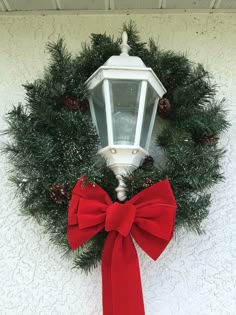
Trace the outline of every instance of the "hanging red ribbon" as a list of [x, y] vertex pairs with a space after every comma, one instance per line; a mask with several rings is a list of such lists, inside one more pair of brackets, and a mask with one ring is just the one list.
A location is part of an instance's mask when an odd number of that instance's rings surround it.
[[176, 210], [176, 204], [174, 196], [168, 180], [164, 180], [153, 185], [143, 190], [127, 202], [123, 204], [117, 202], [113, 203], [106, 192], [100, 186], [89, 183], [83, 184], [83, 177], [77, 183], [73, 190], [68, 215], [68, 225], [67, 229], [68, 241], [72, 249], [76, 249], [91, 238], [101, 230], [105, 228], [108, 234], [104, 247], [102, 257], [103, 304], [103, 315], [145, 315], [140, 275], [138, 257], [131, 236], [137, 243], [152, 259], [156, 260], [168, 244], [172, 237], [173, 233]]

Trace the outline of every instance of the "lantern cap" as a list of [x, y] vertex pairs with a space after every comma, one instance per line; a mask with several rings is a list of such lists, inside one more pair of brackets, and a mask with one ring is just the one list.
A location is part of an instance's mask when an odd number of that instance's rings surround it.
[[128, 53], [131, 48], [130, 47], [128, 44], [128, 36], [126, 32], [123, 32], [122, 37], [122, 43], [120, 44], [121, 54], [118, 56], [113, 56], [108, 59], [104, 64], [104, 66], [112, 67], [112, 68], [116, 67], [120, 67], [139, 68], [147, 68], [141, 59], [141, 58], [134, 56], [129, 56], [129, 54]]

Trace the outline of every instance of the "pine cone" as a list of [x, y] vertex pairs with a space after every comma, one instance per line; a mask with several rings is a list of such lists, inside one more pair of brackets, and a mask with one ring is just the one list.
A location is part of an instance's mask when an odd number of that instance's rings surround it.
[[199, 141], [201, 144], [210, 145], [214, 145], [218, 143], [219, 138], [215, 135], [210, 135], [206, 136], [200, 139]]
[[142, 184], [143, 188], [146, 188], [154, 184], [154, 182], [149, 178], [144, 178], [143, 185]]
[[77, 98], [73, 96], [67, 95], [63, 95], [62, 98], [62, 102], [64, 107], [69, 110], [81, 110], [79, 111], [84, 112], [88, 110], [89, 106], [88, 100], [86, 99], [85, 99], [81, 101], [77, 100]]
[[53, 184], [50, 187], [49, 192], [50, 190], [50, 197], [56, 204], [60, 204], [60, 205], [68, 203], [71, 197], [71, 194], [67, 186], [63, 185]]
[[153, 160], [152, 156], [148, 155], [150, 156], [145, 156], [142, 166], [146, 167], [153, 166], [154, 162], [154, 158]]
[[159, 116], [163, 118], [167, 118], [168, 117], [171, 110], [171, 106], [169, 100], [166, 98], [164, 97], [159, 100], [158, 109], [157, 111]]

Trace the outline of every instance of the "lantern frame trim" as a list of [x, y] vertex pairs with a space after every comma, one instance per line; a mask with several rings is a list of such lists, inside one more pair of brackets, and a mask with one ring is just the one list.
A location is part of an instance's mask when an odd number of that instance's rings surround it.
[[89, 90], [93, 89], [100, 83], [105, 79], [114, 80], [127, 80], [148, 81], [157, 93], [159, 97], [167, 92], [166, 90], [161, 82], [150, 67], [133, 67], [105, 66], [101, 66], [87, 79], [85, 83]]

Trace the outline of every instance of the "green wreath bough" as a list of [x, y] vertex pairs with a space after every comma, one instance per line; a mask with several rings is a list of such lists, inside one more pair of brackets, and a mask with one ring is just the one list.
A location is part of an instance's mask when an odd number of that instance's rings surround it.
[[[48, 44], [47, 49], [51, 56], [49, 64], [45, 70], [43, 78], [24, 85], [26, 92], [26, 106], [18, 105], [7, 115], [8, 127], [7, 133], [11, 136], [12, 142], [6, 145], [5, 150], [13, 167], [10, 179], [16, 184], [20, 197], [22, 212], [35, 218], [48, 232], [53, 243], [60, 246], [65, 252], [70, 252], [73, 257], [75, 266], [87, 271], [96, 266], [100, 260], [106, 234], [105, 230], [98, 234], [79, 249], [72, 253], [68, 245], [66, 233], [68, 206], [72, 189], [80, 176], [86, 174], [88, 180], [98, 184], [107, 192], [112, 200], [116, 200], [115, 188], [117, 184], [116, 178], [106, 165], [96, 154], [99, 147], [99, 140], [91, 121], [87, 100], [88, 92], [84, 83], [96, 69], [105, 63], [110, 56], [120, 54], [119, 44], [121, 38], [115, 39], [105, 34], [91, 34], [91, 45], [84, 45], [80, 53], [74, 56], [67, 50], [62, 39]], [[222, 102], [217, 103], [215, 99], [216, 88], [209, 80], [209, 75], [202, 65], [192, 63], [183, 55], [161, 50], [151, 38], [147, 44], [140, 41], [136, 28], [132, 22], [122, 28], [127, 32], [131, 49], [130, 54], [140, 57], [147, 66], [151, 67], [168, 92], [159, 103], [158, 118], [162, 127], [156, 136], [156, 145], [154, 155], [161, 151], [164, 158], [155, 160], [147, 156], [142, 166], [125, 179], [128, 199], [152, 184], [166, 178], [170, 180], [178, 206], [177, 210], [176, 227], [184, 227], [201, 233], [201, 222], [207, 217], [210, 200], [209, 188], [223, 178], [220, 169], [219, 160], [224, 151], [216, 145], [220, 134], [228, 125]]]

